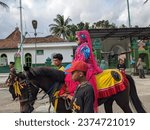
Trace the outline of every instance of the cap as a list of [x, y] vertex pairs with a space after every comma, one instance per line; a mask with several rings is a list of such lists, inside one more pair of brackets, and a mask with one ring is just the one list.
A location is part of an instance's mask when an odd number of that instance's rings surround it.
[[125, 61], [124, 60], [124, 58], [123, 57], [119, 57], [118, 61], [119, 60]]
[[72, 72], [77, 70], [85, 72], [88, 70], [88, 67], [86, 63], [82, 61], [75, 61], [77, 62], [73, 62], [71, 67], [65, 71], [68, 72]]

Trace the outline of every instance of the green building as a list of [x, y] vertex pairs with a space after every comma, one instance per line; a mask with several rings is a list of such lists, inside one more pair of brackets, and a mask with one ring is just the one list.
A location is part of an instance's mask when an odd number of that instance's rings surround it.
[[150, 28], [146, 27], [148, 28], [125, 28], [105, 29], [90, 29], [89, 31], [92, 41], [94, 50], [96, 50], [96, 56], [98, 61], [105, 60], [108, 64], [109, 68], [115, 68], [118, 62], [118, 58], [120, 55], [124, 55], [127, 68], [131, 68], [132, 67], [130, 63], [134, 58], [136, 64], [137, 61], [140, 56], [145, 63], [146, 63], [145, 69], [148, 71], [150, 68]]

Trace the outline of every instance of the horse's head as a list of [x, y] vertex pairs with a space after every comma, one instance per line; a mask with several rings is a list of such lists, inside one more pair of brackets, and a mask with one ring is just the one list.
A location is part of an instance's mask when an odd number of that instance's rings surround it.
[[20, 111], [22, 112], [29, 113], [33, 111], [34, 109], [34, 107], [33, 106], [37, 96], [37, 94], [39, 90], [39, 88], [29, 79], [28, 78], [26, 75], [26, 72], [22, 73], [19, 73], [17, 76], [17, 78], [16, 85], [18, 81], [18, 87], [20, 90], [20, 95], [18, 94], [19, 95], [20, 107]]
[[15, 79], [16, 79], [15, 83], [19, 82], [18, 83], [21, 87], [20, 86], [21, 94], [20, 96], [19, 94], [20, 102], [21, 112], [32, 112], [34, 103], [35, 100], [39, 89], [40, 87], [44, 92], [49, 95], [50, 100], [51, 102], [54, 96], [56, 91], [57, 92], [62, 86], [62, 85], [64, 82], [65, 75], [64, 72], [53, 69], [52, 69], [49, 67], [34, 67], [29, 69], [27, 68], [26, 67], [25, 72], [17, 74]]
[[21, 72], [17, 74], [11, 74], [10, 76], [10, 80], [13, 84], [13, 88], [16, 95], [17, 96], [19, 97], [20, 105], [20, 112], [28, 113], [33, 111], [34, 110], [33, 106], [36, 99], [37, 94], [39, 90], [39, 89], [36, 85], [35, 86], [32, 82], [26, 75], [26, 72]]

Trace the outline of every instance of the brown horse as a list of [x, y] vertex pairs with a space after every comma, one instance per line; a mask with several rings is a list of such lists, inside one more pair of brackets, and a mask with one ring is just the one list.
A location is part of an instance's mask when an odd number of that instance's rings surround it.
[[[50, 102], [52, 102], [54, 98], [54, 93], [62, 87], [62, 84], [64, 84], [65, 73], [61, 71], [57, 70], [47, 67], [36, 67], [34, 68], [27, 68], [23, 73], [19, 73], [17, 76], [17, 79], [22, 86], [24, 86], [21, 90], [22, 95], [18, 97], [20, 97], [20, 111], [23, 112], [31, 112], [35, 109], [34, 108], [33, 106], [36, 99], [39, 88], [40, 88], [46, 93], [49, 95]], [[144, 109], [142, 104], [137, 94], [137, 93], [134, 81], [130, 75], [126, 75], [129, 82], [129, 86], [123, 91], [119, 92], [118, 93], [106, 98], [102, 98], [98, 99], [98, 105], [104, 104], [105, 112], [109, 113], [113, 112], [112, 107], [114, 101], [116, 101], [116, 102], [121, 109], [126, 113], [131, 113], [132, 111], [129, 105], [129, 99], [131, 99], [131, 101], [135, 109], [138, 113], [142, 113], [146, 112]], [[64, 100], [61, 98], [59, 98], [57, 109], [56, 113], [57, 112], [65, 113], [66, 112], [73, 112], [70, 110], [66, 109], [65, 105], [65, 100]]]

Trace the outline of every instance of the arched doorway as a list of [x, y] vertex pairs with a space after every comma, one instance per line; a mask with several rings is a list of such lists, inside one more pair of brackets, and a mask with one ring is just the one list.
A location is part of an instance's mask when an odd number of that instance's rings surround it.
[[1, 66], [5, 66], [8, 65], [7, 55], [6, 54], [2, 54], [0, 58], [0, 64]]
[[28, 54], [25, 54], [25, 64], [26, 66], [31, 67], [32, 65], [32, 55], [30, 53], [26, 53]]

